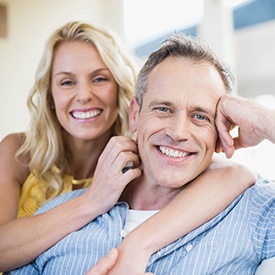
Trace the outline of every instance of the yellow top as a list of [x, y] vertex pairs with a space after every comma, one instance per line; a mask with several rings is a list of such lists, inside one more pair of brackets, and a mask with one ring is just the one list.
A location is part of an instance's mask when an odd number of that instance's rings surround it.
[[[22, 186], [21, 191], [18, 209], [18, 217], [24, 217], [33, 215], [43, 203], [47, 200], [45, 196], [45, 191], [42, 185], [37, 177], [36, 178], [32, 172], [30, 174]], [[71, 175], [65, 175], [63, 178], [64, 187], [61, 193], [62, 194], [73, 190], [73, 185], [77, 185], [85, 183], [84, 188], [89, 187], [92, 181], [92, 178], [89, 178], [81, 180], [75, 180]], [[53, 170], [57, 173], [59, 173], [59, 169], [57, 167], [53, 167]]]

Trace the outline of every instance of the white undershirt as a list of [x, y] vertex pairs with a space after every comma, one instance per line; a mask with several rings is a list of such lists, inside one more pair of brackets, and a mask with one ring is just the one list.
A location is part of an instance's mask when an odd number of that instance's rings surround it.
[[139, 225], [152, 216], [160, 210], [131, 210], [131, 209], [128, 211], [126, 223], [124, 230], [126, 231], [126, 234], [133, 230], [134, 229]]

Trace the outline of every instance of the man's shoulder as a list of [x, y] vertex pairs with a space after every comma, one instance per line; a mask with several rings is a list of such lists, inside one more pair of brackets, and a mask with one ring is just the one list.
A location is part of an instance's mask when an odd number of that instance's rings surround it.
[[258, 174], [256, 183], [244, 192], [244, 198], [246, 198], [250, 200], [250, 202], [254, 202], [254, 203], [259, 205], [262, 204], [264, 205], [272, 203], [273, 203], [275, 207], [275, 182], [267, 178], [262, 177], [260, 174]]
[[272, 195], [275, 193], [275, 181], [272, 180], [264, 177], [259, 174], [257, 174], [257, 180], [254, 185], [250, 189], [253, 191], [260, 191], [267, 192]]
[[57, 197], [48, 201], [38, 209], [38, 211], [34, 214], [40, 214], [45, 212], [53, 208], [70, 200], [83, 194], [87, 189], [85, 188], [77, 190], [76, 190], [60, 195]]

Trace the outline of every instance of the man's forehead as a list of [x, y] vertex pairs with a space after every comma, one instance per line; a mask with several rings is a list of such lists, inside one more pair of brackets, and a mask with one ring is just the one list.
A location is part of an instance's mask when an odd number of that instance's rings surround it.
[[196, 63], [180, 57], [176, 59], [167, 58], [161, 63], [156, 66], [149, 76], [147, 86], [147, 90], [144, 96], [160, 98], [171, 99], [173, 102], [175, 96], [180, 100], [185, 97], [189, 100], [203, 100], [211, 102], [216, 105], [217, 102], [220, 97], [227, 92], [223, 81], [217, 69], [211, 64], [207, 62]]

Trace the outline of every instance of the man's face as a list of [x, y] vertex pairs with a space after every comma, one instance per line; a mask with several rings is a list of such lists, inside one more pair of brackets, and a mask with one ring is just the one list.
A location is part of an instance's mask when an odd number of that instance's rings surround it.
[[217, 102], [226, 90], [219, 74], [215, 68], [206, 62], [202, 63], [194, 63], [181, 57], [176, 59], [172, 58], [168, 58], [154, 68], [149, 78], [147, 92], [144, 94], [142, 107], [140, 111], [135, 101], [132, 101], [131, 106], [130, 124], [132, 131], [136, 131], [140, 155], [143, 166], [143, 172], [146, 182], [151, 182], [151, 184], [174, 189], [182, 186], [192, 180], [205, 170], [209, 164], [215, 149], [217, 134], [214, 122]]

